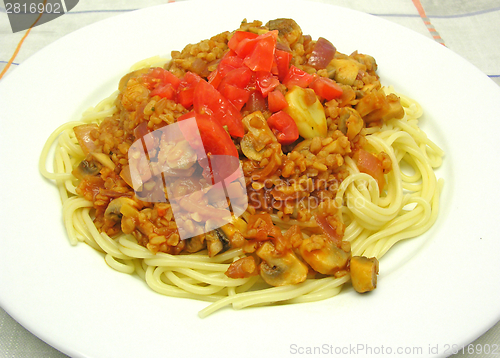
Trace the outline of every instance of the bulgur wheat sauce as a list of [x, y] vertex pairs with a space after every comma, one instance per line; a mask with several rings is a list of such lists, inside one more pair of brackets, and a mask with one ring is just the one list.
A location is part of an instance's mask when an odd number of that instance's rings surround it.
[[[423, 109], [416, 101], [381, 85], [374, 57], [355, 52], [349, 56], [340, 52], [326, 38], [312, 39], [292, 19], [276, 19], [267, 23], [243, 21], [237, 30], [223, 33], [171, 53], [171, 59], [153, 57], [135, 64], [119, 83], [117, 91], [83, 114], [81, 119], [63, 124], [48, 138], [40, 157], [39, 169], [43, 176], [55, 181], [62, 201], [64, 222], [71, 244], [84, 242], [103, 254], [106, 264], [120, 272], [138, 275], [156, 292], [169, 296], [195, 299], [212, 302], [198, 314], [203, 318], [228, 304], [235, 309], [279, 303], [286, 304], [317, 301], [336, 296], [347, 282], [360, 293], [376, 288], [379, 259], [399, 241], [419, 236], [430, 228], [437, 219], [442, 179], [437, 179], [434, 170], [441, 165], [444, 153], [418, 126]], [[194, 182], [186, 172], [203, 171], [191, 149], [174, 153], [172, 147], [160, 148], [166, 159], [156, 164], [176, 179], [171, 189], [184, 194], [191, 204], [211, 209], [175, 217], [167, 196], [163, 202], [154, 202], [136, 192], [131, 179], [129, 151], [133, 143], [149, 133], [187, 118], [196, 118], [206, 153], [238, 157], [245, 177], [244, 188], [249, 202], [244, 214], [217, 229], [204, 232], [210, 214], [219, 204], [210, 202], [208, 181]], [[189, 154], [196, 159], [181, 170], [173, 169], [172, 161]], [[190, 235], [186, 240], [179, 239], [179, 219]], [[54, 147], [53, 173], [45, 167]], [[148, 178], [144, 178], [142, 189], [148, 187]]]

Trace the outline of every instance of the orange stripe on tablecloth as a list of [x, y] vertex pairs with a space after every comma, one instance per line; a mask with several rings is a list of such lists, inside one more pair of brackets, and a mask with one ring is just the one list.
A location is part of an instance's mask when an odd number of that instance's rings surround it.
[[425, 13], [424, 9], [420, 1], [421, 0], [412, 0], [413, 3], [417, 10], [419, 14], [422, 18], [426, 18], [427, 17]]
[[[44, 12], [40, 13], [36, 20], [34, 22], [26, 32], [19, 42], [13, 54], [0, 74], [0, 80], [8, 70], [9, 69], [20, 50], [25, 40], [33, 28], [42, 16]], [[43, 4], [45, 9], [45, 6], [48, 0], [44, 0]]]
[[424, 23], [428, 29], [433, 38], [434, 39], [439, 43], [445, 46], [444, 40], [441, 37], [428, 18], [422, 5], [420, 1], [421, 0], [412, 0], [412, 1]]

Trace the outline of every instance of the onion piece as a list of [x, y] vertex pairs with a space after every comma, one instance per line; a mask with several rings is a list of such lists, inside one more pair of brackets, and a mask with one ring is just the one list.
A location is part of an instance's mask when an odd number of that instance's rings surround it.
[[98, 148], [91, 136], [91, 132], [94, 130], [98, 130], [97, 124], [83, 124], [85, 125], [80, 125], [73, 128], [74, 132], [79, 144], [83, 151], [86, 156], [91, 152], [95, 151]]
[[129, 165], [124, 165], [126, 166], [123, 166], [121, 171], [119, 175], [126, 183], [128, 185], [132, 188], [134, 187], [133, 185], [133, 181], [132, 179]]
[[329, 63], [333, 58], [336, 52], [336, 48], [334, 47], [332, 43], [324, 38], [320, 37], [314, 45], [313, 50], [309, 59], [308, 60], [307, 64], [313, 67], [318, 70], [326, 68]]
[[139, 139], [143, 137], [147, 134], [151, 132], [150, 131], [148, 127], [148, 123], [147, 121], [143, 121], [134, 129], [133, 133], [135, 137], [135, 139]]
[[265, 99], [260, 92], [256, 90], [256, 91], [251, 92], [248, 100], [245, 105], [244, 110], [250, 112], [248, 113], [253, 113], [257, 111], [264, 112], [267, 108], [266, 100]]
[[276, 45], [276, 49], [279, 50], [285, 51], [291, 53], [292, 53], [292, 51], [289, 45], [286, 43], [278, 41]]
[[313, 215], [316, 222], [326, 236], [339, 247], [340, 247], [342, 242], [342, 238], [337, 232], [333, 226], [329, 223], [324, 215], [318, 214], [317, 213]]

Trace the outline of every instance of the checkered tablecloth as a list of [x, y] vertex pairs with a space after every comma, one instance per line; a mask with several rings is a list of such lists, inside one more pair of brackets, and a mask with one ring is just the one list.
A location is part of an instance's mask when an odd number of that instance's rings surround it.
[[[343, 0], [322, 0], [321, 2], [329, 3], [365, 12], [402, 25], [422, 34], [446, 46], [476, 66], [500, 86], [500, 0], [472, 0], [468, 1], [456, 0], [359, 0], [355, 1]], [[65, 15], [54, 20], [33, 28], [23, 42], [26, 31], [12, 32], [4, 3], [0, 2], [0, 72], [6, 69], [4, 76], [8, 76], [31, 55], [56, 40], [82, 27], [103, 19], [144, 7], [167, 3], [167, 1], [121, 0], [106, 1], [90, 0], [81, 0], [74, 8]], [[0, 308], [0, 357], [22, 358], [27, 357], [64, 357], [66, 356], [40, 340], [25, 329]], [[476, 347], [500, 344], [500, 322], [472, 344]], [[494, 357], [494, 354], [460, 353], [456, 357]], [[14, 59], [9, 63], [15, 53], [19, 49]]]

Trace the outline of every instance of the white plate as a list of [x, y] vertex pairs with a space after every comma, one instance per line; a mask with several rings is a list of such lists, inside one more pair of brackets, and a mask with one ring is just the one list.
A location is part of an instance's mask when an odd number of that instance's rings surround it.
[[[33, 333], [63, 352], [75, 357], [258, 356], [295, 356], [315, 347], [323, 354], [394, 355], [401, 348], [420, 356], [444, 356], [479, 336], [500, 319], [500, 250], [498, 210], [499, 201], [497, 154], [500, 150], [495, 133], [500, 112], [500, 89], [477, 69], [444, 47], [405, 28], [365, 14], [324, 4], [293, 1], [258, 1], [238, 3], [234, 1], [182, 2], [142, 10], [111, 18], [75, 32], [39, 51], [0, 83], [2, 179], [0, 254], [0, 305], [11, 315]], [[314, 38], [327, 37], [343, 54], [358, 50], [376, 57], [383, 82], [418, 100], [426, 112], [421, 125], [446, 152], [445, 162], [437, 175], [446, 179], [440, 215], [436, 224], [426, 235], [396, 247], [381, 262], [379, 288], [370, 295], [358, 295], [348, 290], [331, 299], [317, 303], [241, 310], [225, 309], [202, 321], [196, 315], [207, 303], [166, 297], [155, 293], [134, 277], [118, 273], [108, 268], [101, 256], [85, 245], [70, 247], [61, 220], [61, 208], [55, 187], [38, 174], [37, 160], [45, 139], [59, 125], [73, 118], [115, 89], [119, 79], [135, 61], [157, 54], [163, 55], [226, 30], [236, 29], [243, 18], [266, 21], [278, 17], [292, 17]]]

